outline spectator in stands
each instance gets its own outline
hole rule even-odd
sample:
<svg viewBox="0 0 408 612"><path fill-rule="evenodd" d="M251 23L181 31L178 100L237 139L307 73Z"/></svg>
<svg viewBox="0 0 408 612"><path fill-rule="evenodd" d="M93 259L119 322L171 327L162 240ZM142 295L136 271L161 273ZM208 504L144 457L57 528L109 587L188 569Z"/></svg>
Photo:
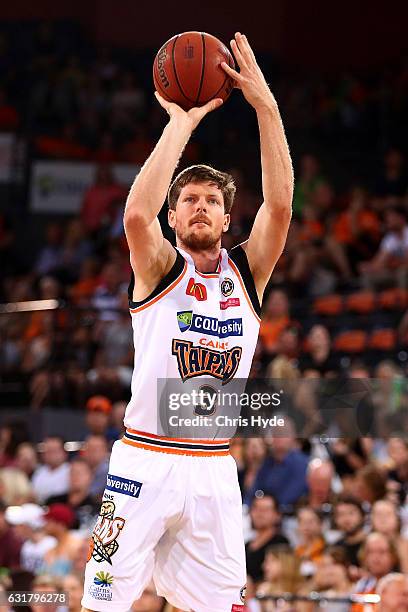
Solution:
<svg viewBox="0 0 408 612"><path fill-rule="evenodd" d="M372 507L371 514L371 525L373 531L384 534L392 540L397 550L400 561L400 565L401 571L408 573L408 539L401 535L401 522L396 505L391 501L386 499L382 499L375 502Z"/></svg>
<svg viewBox="0 0 408 612"><path fill-rule="evenodd" d="M386 478L383 472L378 469L374 465L368 464L356 472L354 490L356 495L361 502L367 502L371 504L378 500L382 499L386 494Z"/></svg>
<svg viewBox="0 0 408 612"><path fill-rule="evenodd" d="M380 197L383 205L398 198L401 199L407 194L408 186L408 177L404 167L404 161L401 152L395 149L391 149L385 154L384 161L384 167L383 172L379 175L375 191L376 195Z"/></svg>
<svg viewBox="0 0 408 612"><path fill-rule="evenodd" d="M92 472L90 467L86 461L79 457L74 459L70 463L69 489L66 494L52 496L46 500L46 505L59 504L64 504L70 507L75 515L74 528L85 529L91 529L96 520L100 504L89 492L92 481Z"/></svg>
<svg viewBox="0 0 408 612"><path fill-rule="evenodd" d="M368 535L361 549L360 556L361 563L366 573L357 583L354 588L354 593L359 594L375 593L378 581L389 573L398 569L399 561L397 552L390 539L383 535L373 532Z"/></svg>
<svg viewBox="0 0 408 612"><path fill-rule="evenodd" d="M246 553L247 573L254 582L259 582L262 578L262 567L265 557L266 550L270 547L284 544L288 546L288 541L280 532L281 515L279 511L277 501L272 495L267 494L255 497L252 502L250 509L250 515L254 531L254 535L246 545Z"/></svg>
<svg viewBox="0 0 408 612"><path fill-rule="evenodd" d="M318 512L307 506L297 510L298 530L299 542L295 549L294 553L301 562L301 574L304 576L311 576L316 572L316 568L322 557L325 546L325 542L322 531L322 522Z"/></svg>
<svg viewBox="0 0 408 612"><path fill-rule="evenodd" d="M271 291L266 301L260 328L260 337L267 352L272 354L276 351L279 334L286 328L290 321L289 304L288 298L285 292L279 288Z"/></svg>
<svg viewBox="0 0 408 612"><path fill-rule="evenodd" d="M335 220L332 227L332 235L338 246L343 251L343 255L347 260L354 274L357 274L357 263L361 261L366 261L372 259L377 249L380 237L380 224L378 216L369 206L369 202L367 193L362 187L355 187L351 193L349 206L342 212L338 216Z"/></svg>
<svg viewBox="0 0 408 612"><path fill-rule="evenodd" d="M266 549L265 558L263 565L263 576L264 580L256 590L266 595L279 595L286 593L297 594L302 584L303 580L300 570L300 565L299 561L288 547L283 545L279 545ZM267 603L261 610L269 610ZM251 593L247 593L247 598L251 596Z"/></svg>
<svg viewBox="0 0 408 612"><path fill-rule="evenodd" d="M16 454L15 465L18 469L27 475L30 480L38 466L38 458L37 453L35 447L32 443L28 442L23 443L19 444Z"/></svg>
<svg viewBox="0 0 408 612"><path fill-rule="evenodd" d="M364 527L365 517L362 506L359 500L350 496L343 495L338 498L334 508L334 521L336 526L343 534L341 538L335 545L344 549L348 560L348 564L356 567L360 565L358 553L366 538L366 532Z"/></svg>
<svg viewBox="0 0 408 612"><path fill-rule="evenodd" d="M20 557L22 542L16 535L6 520L5 514L6 510L6 505L0 501L0 568L17 569L20 565Z"/></svg>
<svg viewBox="0 0 408 612"><path fill-rule="evenodd" d="M307 505L318 512L324 511L324 506L333 503L332 490L332 483L334 475L334 469L333 464L329 461L322 461L321 459L315 458L309 464L307 470L307 484L308 488Z"/></svg>
<svg viewBox="0 0 408 612"><path fill-rule="evenodd" d="M387 231L380 244L378 251L370 261L362 262L359 267L362 274L364 274L368 282L387 280L387 275L401 267L406 267L408 262L408 235L407 214L404 206L395 206L388 208L385 212L385 222Z"/></svg>
<svg viewBox="0 0 408 612"><path fill-rule="evenodd" d="M323 182L323 178L320 172L320 165L318 160L313 154L304 154L300 160L299 169L299 175L296 182L293 201L293 207L295 215L299 216L302 212L304 205L309 202L318 185Z"/></svg>
<svg viewBox="0 0 408 612"><path fill-rule="evenodd" d="M107 263L102 270L100 285L96 289L92 298L92 305L97 310L99 318L103 323L117 320L120 316L119 311L122 307L121 298L121 294L128 292L122 280L122 271L116 263Z"/></svg>
<svg viewBox="0 0 408 612"><path fill-rule="evenodd" d="M62 578L62 588L65 593L67 593L68 601L67 612L81 612L81 602L83 591L83 576L79 574L71 573Z"/></svg>
<svg viewBox="0 0 408 612"><path fill-rule="evenodd" d="M91 469L92 473L92 481L88 491L90 495L97 499L101 497L105 488L109 465L109 457L107 439L101 435L89 435L85 441L83 452L83 457Z"/></svg>
<svg viewBox="0 0 408 612"><path fill-rule="evenodd" d="M65 283L70 283L78 279L78 273L82 264L92 253L93 248L91 243L85 235L84 228L80 219L73 219L68 225L65 233L63 246L61 252L59 274L62 279Z"/></svg>
<svg viewBox="0 0 408 612"><path fill-rule="evenodd" d="M112 402L106 397L101 395L97 395L89 398L86 405L86 424L90 435L101 435L106 437L112 411Z"/></svg>
<svg viewBox="0 0 408 612"><path fill-rule="evenodd" d="M275 497L280 507L287 506L293 506L299 499L303 495L307 493L306 473L308 462L308 458L298 449L294 435L294 428L286 416L285 421L286 429L276 436L267 439L267 443L269 447L269 456L267 456L259 470L252 491L252 495L256 494L256 491L260 490Z"/></svg>
<svg viewBox="0 0 408 612"><path fill-rule="evenodd" d="M301 357L299 361L299 367L303 374L307 375L311 372L318 372L322 377L337 371L339 365L338 360L331 352L331 342L330 335L326 327L319 324L312 327L309 332L306 339L306 351Z"/></svg>
<svg viewBox="0 0 408 612"><path fill-rule="evenodd" d="M238 474L241 491L244 503L248 505L249 501L248 495L252 490L259 470L265 459L266 453L266 446L264 440L260 438L247 438L244 442L244 446L241 467L239 467Z"/></svg>
<svg viewBox="0 0 408 612"><path fill-rule="evenodd" d="M56 594L59 592L60 586L58 578L51 575L41 574L36 576L31 587L33 593L38 594L38 602L30 605L31 612L59 612L59 606L58 602L54 603L49 602L43 603L41 601L41 594Z"/></svg>
<svg viewBox="0 0 408 612"><path fill-rule="evenodd" d="M380 596L380 602L377 608L378 612L408 612L408 576L401 573L391 573L380 579L377 585L376 593Z"/></svg>
<svg viewBox="0 0 408 612"><path fill-rule="evenodd" d="M75 516L70 507L64 504L52 504L49 508L44 517L45 523L45 530L47 534L53 536L57 541L56 546L47 552L45 556L44 566L42 568L42 572L55 577L61 577L70 573L75 555L81 543L79 539L70 532L75 520Z"/></svg>
<svg viewBox="0 0 408 612"><path fill-rule="evenodd" d="M119 199L126 199L126 192L124 188L115 181L110 165L99 165L96 170L94 183L85 193L81 211L81 218L87 231L92 234L100 230L102 226L107 225L113 220L111 217L111 209L112 203Z"/></svg>
<svg viewBox="0 0 408 612"><path fill-rule="evenodd" d="M44 244L40 250L35 265L35 272L40 277L51 274L58 269L61 263L62 243L62 229L59 223L55 222L51 222L46 226L45 233Z"/></svg>
<svg viewBox="0 0 408 612"><path fill-rule="evenodd" d="M67 461L67 455L64 448L64 440L58 436L49 436L44 439L42 453L42 459L43 463L34 473L32 480L33 488L39 502L42 503L48 498L54 495L61 495L67 493L69 486L69 465Z"/></svg>
<svg viewBox="0 0 408 612"><path fill-rule="evenodd" d="M31 484L26 474L14 467L0 468L0 498L6 505L15 505L27 502L32 501L33 497L33 492Z"/></svg>
<svg viewBox="0 0 408 612"><path fill-rule="evenodd" d="M388 483L392 484L392 489L396 494L399 502L404 504L408 491L408 440L398 437L391 437L387 444L388 453L392 463L391 468L388 472Z"/></svg>
<svg viewBox="0 0 408 612"><path fill-rule="evenodd" d="M82 538L73 558L72 569L73 572L78 574L83 575L85 571L85 567L88 560L89 552L89 545L90 541L88 533L87 536Z"/></svg>
<svg viewBox="0 0 408 612"><path fill-rule="evenodd" d="M333 598L348 598L351 592L352 586L347 571L347 560L344 552L341 548L335 547L329 547L324 553L318 565L312 580L308 582L300 593L308 596L310 592L318 592L322 597ZM330 612L349 612L350 608L348 602L343 603L341 602L330 601ZM314 612L316 608L315 604L311 602L301 602L296 612ZM318 605L318 609L327 607L328 604L323 602L322 605Z"/></svg>
<svg viewBox="0 0 408 612"><path fill-rule="evenodd" d="M110 420L110 426L107 433L107 438L110 442L118 439L125 433L124 419L127 403L124 401L118 401L113 404L112 409Z"/></svg>
<svg viewBox="0 0 408 612"><path fill-rule="evenodd" d="M9 506L6 511L5 516L8 523L14 526L15 532L22 542L23 542L20 555L20 565L23 570L37 574L43 566L45 554L50 550L56 546L57 542L55 538L50 535L46 535L43 530L44 524L44 511L40 506L30 503L19 506Z"/></svg>
<svg viewBox="0 0 408 612"><path fill-rule="evenodd" d="M25 422L18 419L5 421L0 427L0 467L15 466L17 448L21 443L29 440L29 435L27 426Z"/></svg>

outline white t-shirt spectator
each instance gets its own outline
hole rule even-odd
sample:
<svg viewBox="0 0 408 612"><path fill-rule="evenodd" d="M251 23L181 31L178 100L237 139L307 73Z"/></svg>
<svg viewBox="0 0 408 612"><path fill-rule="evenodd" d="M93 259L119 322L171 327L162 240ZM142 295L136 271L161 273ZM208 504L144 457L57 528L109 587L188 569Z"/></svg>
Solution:
<svg viewBox="0 0 408 612"><path fill-rule="evenodd" d="M25 570L35 574L39 573L44 563L44 557L46 553L57 545L57 540L51 536L44 536L40 541L36 542L29 540L25 541L21 549L20 557L21 561L21 567Z"/></svg>
<svg viewBox="0 0 408 612"><path fill-rule="evenodd" d="M384 237L381 243L380 250L390 255L397 257L405 257L408 253L408 226L404 226L403 230L401 235L397 234L394 232L388 232Z"/></svg>
<svg viewBox="0 0 408 612"><path fill-rule="evenodd" d="M69 486L69 474L70 470L69 465L66 461L57 468L52 469L46 465L40 466L34 473L32 479L32 485L38 501L40 503L44 503L47 498L58 495L62 495L68 492Z"/></svg>

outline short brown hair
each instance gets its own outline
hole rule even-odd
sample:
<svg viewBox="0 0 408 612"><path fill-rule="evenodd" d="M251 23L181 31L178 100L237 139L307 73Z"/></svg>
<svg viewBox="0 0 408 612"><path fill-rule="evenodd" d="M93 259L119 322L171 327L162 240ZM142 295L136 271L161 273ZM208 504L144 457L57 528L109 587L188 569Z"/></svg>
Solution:
<svg viewBox="0 0 408 612"><path fill-rule="evenodd" d="M224 202L224 209L226 214L230 212L233 204L236 188L232 175L215 169L208 165L201 164L188 167L177 175L170 186L168 193L168 205L170 209L175 210L178 198L183 187L189 183L212 182L216 184L223 194Z"/></svg>

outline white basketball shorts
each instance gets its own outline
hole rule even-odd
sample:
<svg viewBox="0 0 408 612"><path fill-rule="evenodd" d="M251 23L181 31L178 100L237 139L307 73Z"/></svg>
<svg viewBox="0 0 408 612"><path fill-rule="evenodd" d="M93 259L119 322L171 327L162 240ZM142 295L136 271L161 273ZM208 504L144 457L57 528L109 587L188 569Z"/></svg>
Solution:
<svg viewBox="0 0 408 612"><path fill-rule="evenodd" d="M158 593L174 606L189 612L240 612L244 611L243 598L246 571L242 521L242 505L235 461L228 452L228 444L218 442L183 440L171 440L127 429L124 439L114 443L106 486L98 519L91 538L89 558L86 568L82 606L97 612L111 611L126 612L153 578Z"/></svg>

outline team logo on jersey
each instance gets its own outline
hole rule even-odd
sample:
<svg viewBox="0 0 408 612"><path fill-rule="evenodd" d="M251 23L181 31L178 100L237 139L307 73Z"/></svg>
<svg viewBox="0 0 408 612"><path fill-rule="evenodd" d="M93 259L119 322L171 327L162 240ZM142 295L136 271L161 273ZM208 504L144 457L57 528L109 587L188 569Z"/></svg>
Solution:
<svg viewBox="0 0 408 612"><path fill-rule="evenodd" d="M114 578L110 573L101 571L96 573L93 582L90 586L88 591L91 596L96 599L100 600L111 601L112 599L112 585Z"/></svg>
<svg viewBox="0 0 408 612"><path fill-rule="evenodd" d="M92 533L88 557L89 561L91 557L98 562L106 561L112 566L111 557L115 554L119 547L117 539L125 524L125 519L114 516L115 512L115 504L111 501L102 501L101 508L96 524Z"/></svg>
<svg viewBox="0 0 408 612"><path fill-rule="evenodd" d="M222 281L221 286L221 293L226 297L228 297L233 293L234 289L234 284L231 278L226 278Z"/></svg>
<svg viewBox="0 0 408 612"><path fill-rule="evenodd" d="M223 321L221 321L214 317L210 317L193 313L193 311L181 311L177 313L177 319L180 331L184 332L189 331L197 332L203 335L203 333L221 338L225 338L231 336L243 336L243 327L242 318L230 319Z"/></svg>
<svg viewBox="0 0 408 612"><path fill-rule="evenodd" d="M178 369L183 382L188 379L204 375L212 376L217 379L222 380L222 384L226 384L233 378L237 371L242 355L242 347L236 346L230 349L223 351L212 350L207 347L198 346L189 341L177 339L173 339L172 346L172 353L177 359Z"/></svg>
<svg viewBox="0 0 408 612"><path fill-rule="evenodd" d="M207 300L207 290L205 286L201 283L196 283L194 278L190 278L186 290L186 294L195 297L199 301L203 301Z"/></svg>

